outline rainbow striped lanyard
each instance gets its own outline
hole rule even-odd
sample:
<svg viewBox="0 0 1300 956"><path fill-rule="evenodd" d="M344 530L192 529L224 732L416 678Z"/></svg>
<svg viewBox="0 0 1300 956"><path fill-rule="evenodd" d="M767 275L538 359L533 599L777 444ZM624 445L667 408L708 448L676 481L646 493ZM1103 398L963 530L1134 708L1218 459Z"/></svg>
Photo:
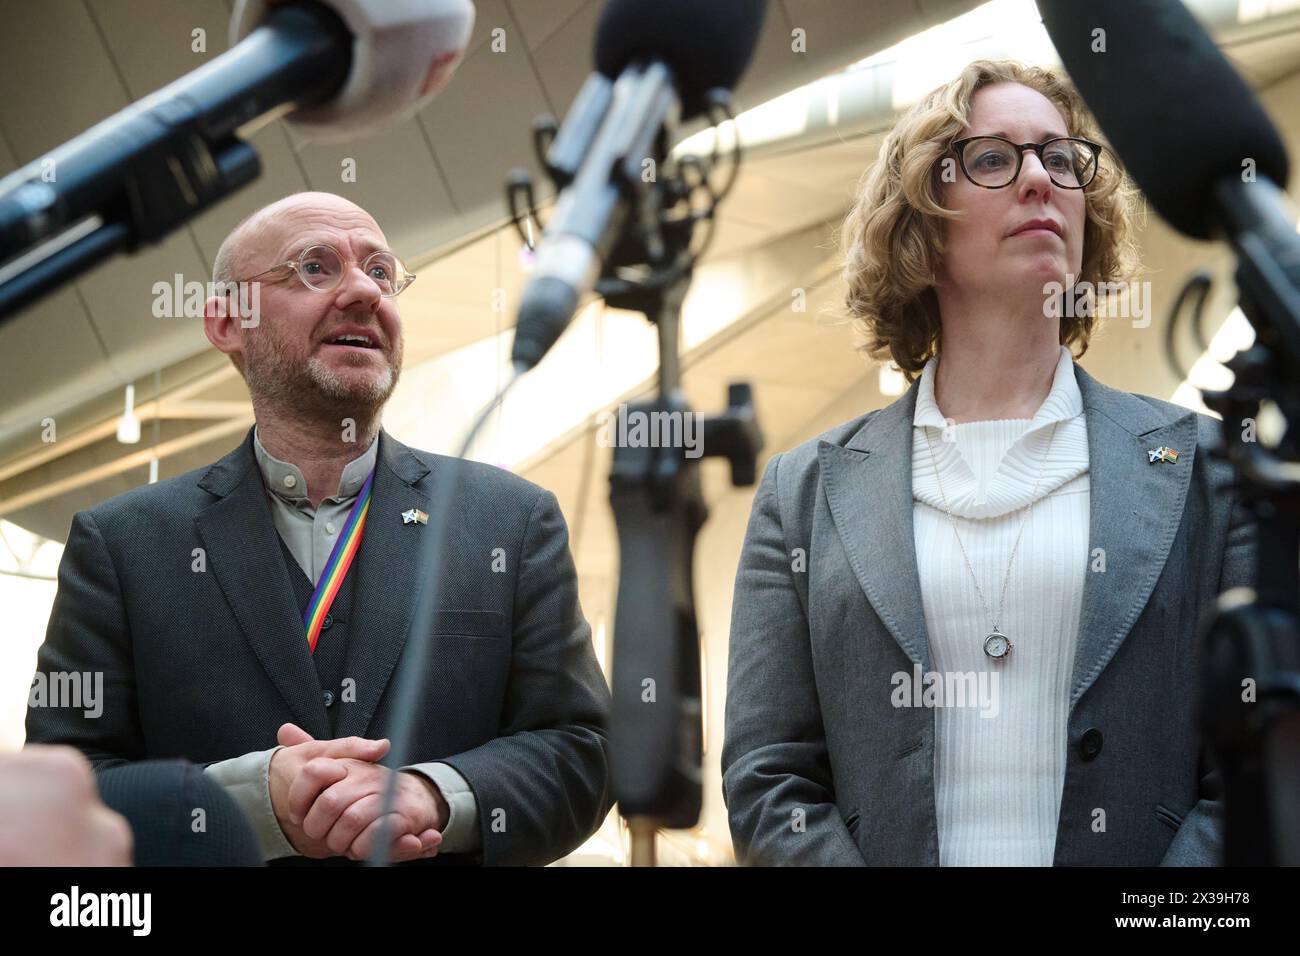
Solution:
<svg viewBox="0 0 1300 956"><path fill-rule="evenodd" d="M362 538L370 501L375 471L373 468L353 505L343 530L333 549L316 587L304 616L304 621L310 650L314 653L323 623L342 583L354 559Z"/></svg>

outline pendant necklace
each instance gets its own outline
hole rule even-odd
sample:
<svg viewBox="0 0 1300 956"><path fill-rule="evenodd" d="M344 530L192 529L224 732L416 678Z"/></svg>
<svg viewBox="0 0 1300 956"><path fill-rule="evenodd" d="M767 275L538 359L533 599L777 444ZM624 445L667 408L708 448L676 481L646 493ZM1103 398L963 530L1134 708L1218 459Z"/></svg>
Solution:
<svg viewBox="0 0 1300 956"><path fill-rule="evenodd" d="M1024 514L1008 561L998 605L997 614L993 616L993 627L983 641L984 654L994 661L1004 661L1009 655L1013 646L1010 637L1001 631L999 625L1003 602L1011 568L1025 524L1035 501L1034 496L1041 479L1044 467L1054 441L1054 436L1059 422L1055 422L1047 448L1040 463L1039 475L1035 482L1030 501L1024 509ZM973 580L986 616L988 615L988 606L963 544L944 492L928 430L923 426L932 465L948 518L969 572Z"/></svg>

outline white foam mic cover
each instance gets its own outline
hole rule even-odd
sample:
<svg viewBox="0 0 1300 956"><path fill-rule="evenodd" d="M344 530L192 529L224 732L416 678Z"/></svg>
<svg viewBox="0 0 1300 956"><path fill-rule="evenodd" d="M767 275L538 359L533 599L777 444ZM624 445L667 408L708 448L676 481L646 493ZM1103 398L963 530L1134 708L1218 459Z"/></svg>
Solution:
<svg viewBox="0 0 1300 956"><path fill-rule="evenodd" d="M336 141L362 136L392 125L414 114L448 84L467 47L476 14L471 0L317 0L337 14L353 36L352 67L338 95L326 103L292 112L284 118L292 129L307 140ZM231 23L232 46L260 25L271 3L290 0L238 0Z"/></svg>

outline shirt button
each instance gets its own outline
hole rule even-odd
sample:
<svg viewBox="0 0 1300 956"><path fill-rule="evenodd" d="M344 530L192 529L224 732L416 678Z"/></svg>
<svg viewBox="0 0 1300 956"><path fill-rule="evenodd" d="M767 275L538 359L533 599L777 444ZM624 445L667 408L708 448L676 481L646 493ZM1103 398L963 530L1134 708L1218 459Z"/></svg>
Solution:
<svg viewBox="0 0 1300 956"><path fill-rule="evenodd" d="M296 477L290 474L284 477L284 486L291 489L295 487L297 483Z"/></svg>
<svg viewBox="0 0 1300 956"><path fill-rule="evenodd" d="M1103 735L1097 728L1089 728L1083 735L1080 742L1080 748L1081 756L1084 761L1090 761L1096 758L1102 750L1103 742Z"/></svg>
<svg viewBox="0 0 1300 956"><path fill-rule="evenodd" d="M325 526L327 533L332 535L336 532L336 528L333 522L327 522Z"/></svg>
<svg viewBox="0 0 1300 956"><path fill-rule="evenodd" d="M334 703L334 696L332 692L327 690L323 694L324 705L328 708Z"/></svg>
<svg viewBox="0 0 1300 956"><path fill-rule="evenodd" d="M330 629L334 622L331 614L327 614L323 620L321 626L322 631Z"/></svg>

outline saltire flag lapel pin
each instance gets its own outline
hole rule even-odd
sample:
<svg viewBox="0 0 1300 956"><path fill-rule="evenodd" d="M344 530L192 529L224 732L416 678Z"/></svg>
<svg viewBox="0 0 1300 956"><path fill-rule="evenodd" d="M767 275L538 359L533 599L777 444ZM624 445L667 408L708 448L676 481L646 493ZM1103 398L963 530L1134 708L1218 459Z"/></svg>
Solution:
<svg viewBox="0 0 1300 956"><path fill-rule="evenodd" d="M415 523L423 525L427 524L428 515L421 510L413 508L402 513L403 524L410 524Z"/></svg>
<svg viewBox="0 0 1300 956"><path fill-rule="evenodd" d="M1149 459L1149 463L1155 463L1159 461L1163 461L1171 463L1176 463L1179 452L1167 446L1162 446L1158 448L1148 450Z"/></svg>

